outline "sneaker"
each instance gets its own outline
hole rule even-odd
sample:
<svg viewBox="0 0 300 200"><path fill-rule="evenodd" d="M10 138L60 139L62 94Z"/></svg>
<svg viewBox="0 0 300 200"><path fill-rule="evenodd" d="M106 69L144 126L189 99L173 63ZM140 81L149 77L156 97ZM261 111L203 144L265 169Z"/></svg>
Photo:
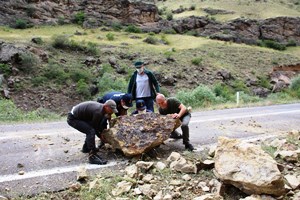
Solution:
<svg viewBox="0 0 300 200"><path fill-rule="evenodd" d="M193 151L194 149L193 145L189 143L185 144L185 149L189 151Z"/></svg>
<svg viewBox="0 0 300 200"><path fill-rule="evenodd" d="M95 154L91 154L89 157L89 163L92 164L104 165L107 164L107 161L101 158L99 155Z"/></svg>
<svg viewBox="0 0 300 200"><path fill-rule="evenodd" d="M84 143L84 144L81 151L83 152L81 153L89 153L90 152L90 148L89 150L86 143Z"/></svg>
<svg viewBox="0 0 300 200"><path fill-rule="evenodd" d="M177 139L182 139L183 137L181 136L183 135L176 131L173 131L170 136L170 138Z"/></svg>

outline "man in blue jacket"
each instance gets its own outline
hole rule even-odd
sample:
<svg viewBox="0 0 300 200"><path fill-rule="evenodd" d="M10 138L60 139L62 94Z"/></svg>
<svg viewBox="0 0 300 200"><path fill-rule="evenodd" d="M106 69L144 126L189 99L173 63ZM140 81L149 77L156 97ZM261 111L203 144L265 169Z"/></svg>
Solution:
<svg viewBox="0 0 300 200"><path fill-rule="evenodd" d="M136 71L132 74L128 87L128 93L132 94L133 100L140 100L140 99L144 100L145 104L146 104L146 108L154 112L154 101L156 97L156 94L160 92L160 88L157 80L152 72L144 68L144 63L140 61L136 61L134 65L136 69Z"/></svg>
<svg viewBox="0 0 300 200"><path fill-rule="evenodd" d="M110 92L105 94L103 97L99 97L96 102L103 103L110 99L114 100L116 102L117 106L118 113L116 113L116 117L117 116L127 115L127 110L131 107L133 106L132 101L132 95L130 94L114 91L115 92Z"/></svg>
<svg viewBox="0 0 300 200"><path fill-rule="evenodd" d="M143 114L148 112L152 112L151 110L147 109L146 110L146 106L144 100L140 99L141 100L137 100L136 103L136 110L131 113L131 115L139 114Z"/></svg>

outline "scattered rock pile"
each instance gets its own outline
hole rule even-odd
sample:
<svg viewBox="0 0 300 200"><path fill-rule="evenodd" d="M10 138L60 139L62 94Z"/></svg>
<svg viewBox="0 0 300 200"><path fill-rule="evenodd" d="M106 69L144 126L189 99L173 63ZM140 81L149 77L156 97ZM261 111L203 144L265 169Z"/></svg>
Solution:
<svg viewBox="0 0 300 200"><path fill-rule="evenodd" d="M300 132L296 131L288 134L287 139L269 139L265 141L245 142L237 139L219 138L218 144L216 148L211 148L205 161L201 161L191 156L196 154L187 154L183 156L176 152L172 152L166 160L152 161L147 162L143 161L139 161L126 167L125 170L120 170L124 177L115 186L109 197L111 199L130 199L133 197L137 199L142 199L146 198L158 200L186 199L201 200L221 200L225 199L254 200L269 200L284 199L299 200L300 196L300 163L299 159L300 153ZM240 189L238 193L228 193L228 188L234 186ZM208 173L213 171L215 175L203 177L203 173ZM215 168L213 169L213 163L215 163ZM93 187L97 187L94 183ZM275 150L271 152L270 149Z"/></svg>

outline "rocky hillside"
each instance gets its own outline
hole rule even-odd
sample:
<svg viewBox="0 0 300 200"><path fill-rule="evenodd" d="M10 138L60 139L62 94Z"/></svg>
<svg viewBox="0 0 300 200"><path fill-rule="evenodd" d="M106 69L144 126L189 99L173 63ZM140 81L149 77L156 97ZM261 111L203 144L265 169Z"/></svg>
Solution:
<svg viewBox="0 0 300 200"><path fill-rule="evenodd" d="M16 26L16 20L24 20L30 25L53 25L61 23L70 23L75 20L78 13L84 13L83 27L88 28L96 28L104 25L116 23L129 24L137 24L141 25L144 31L157 33L162 32L177 33L182 34L192 31L194 36L202 36L225 41L230 41L249 44L257 44L259 40L272 40L280 43L294 45L300 45L300 17L281 17L262 20L240 19L233 20L227 23L221 23L207 17L189 17L177 20L164 20L158 14L158 10L154 0L149 0L145 1L139 0L132 1L128 0L92 1L82 0L78 1L72 0L39 0L32 1L18 0L20 1L11 0L1 2L0 13L0 25ZM211 13L214 11L221 12L217 10L209 9L205 12Z"/></svg>
<svg viewBox="0 0 300 200"><path fill-rule="evenodd" d="M81 12L85 13L86 19L84 22L84 27L98 27L104 23L118 21L124 23L145 23L158 21L159 17L157 8L154 4L154 0L145 1L117 0L102 1L92 0L82 0L78 1L74 0L12 0L8 1L1 1L0 14L0 25L14 25L17 18L18 19L22 19L33 25L38 25L45 24L52 25L57 24L60 20L65 23L69 23L73 20L76 13Z"/></svg>
<svg viewBox="0 0 300 200"><path fill-rule="evenodd" d="M83 28L72 32L65 30L53 33L63 35L65 40L71 40L69 48L54 48L49 39L50 35L33 36L26 41L22 41L22 34L30 35L40 28L33 28L23 32L14 34L7 34L14 31L4 28L0 31L8 35L7 39L1 36L0 49L0 71L1 95L6 98L11 98L20 109L29 110L44 108L63 114L67 113L71 106L88 98L77 92L82 87L89 87L88 99L96 98L101 87L99 83L99 77L108 70L115 75L108 80L115 81L121 79L126 81L133 70L131 67L134 60L143 59L148 67L153 70L163 89L172 95L183 89L195 89L199 84L210 85L221 82L231 86L237 81L242 81L253 94L264 97L273 92L280 91L290 85L290 79L299 72L300 58L291 54L265 50L258 50L249 46L235 46L231 43L259 44L263 40L272 41L271 45L295 46L300 45L300 17L279 17L262 20L252 19L238 19L227 22L219 22L209 17L199 17L195 16L178 19L164 19L158 15L159 11L154 1L122 0L100 1L58 0L48 1L42 0L36 1L13 0L0 2L0 25L16 27L17 22L26 22L26 27L45 25L58 25L73 23L81 24ZM210 42L201 48L185 48L186 44L180 44L184 47L178 47L183 38L178 38L174 33L197 36L187 43L196 43L200 41L196 38L207 38L225 41L225 43ZM115 27L128 27L134 25L147 34L121 33L113 33L125 41L105 43L108 31L114 31ZM87 47L72 42L75 37L81 41L97 41L93 44L93 50L101 50L100 54L92 54L87 51ZM271 84L263 87L259 84L260 78L269 77ZM151 43L153 39L163 48L159 50ZM77 69L83 77L84 82L79 82ZM38 43L41 38L48 40L44 43ZM171 43L163 38L172 38ZM60 26L49 26L49 30L53 28ZM70 49L77 45L79 49ZM24 57L23 53L30 56ZM194 64L190 62L195 59ZM136 41L134 45L131 41ZM140 47L135 48L135 44Z"/></svg>

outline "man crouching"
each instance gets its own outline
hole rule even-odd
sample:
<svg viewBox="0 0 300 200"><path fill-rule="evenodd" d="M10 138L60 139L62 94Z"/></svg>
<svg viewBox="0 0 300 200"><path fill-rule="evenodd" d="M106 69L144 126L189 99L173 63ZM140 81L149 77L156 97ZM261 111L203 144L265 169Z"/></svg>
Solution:
<svg viewBox="0 0 300 200"><path fill-rule="evenodd" d="M110 119L112 114L118 112L116 108L116 103L112 100L108 100L103 104L93 101L89 101L83 102L73 107L70 113L68 113L67 122L70 126L76 129L81 132L86 134L86 138L82 150L83 153L89 153L89 163L102 165L108 162L102 158L98 154L97 156L97 151L95 143L95 138L96 134L99 138L103 130L103 120Z"/></svg>

